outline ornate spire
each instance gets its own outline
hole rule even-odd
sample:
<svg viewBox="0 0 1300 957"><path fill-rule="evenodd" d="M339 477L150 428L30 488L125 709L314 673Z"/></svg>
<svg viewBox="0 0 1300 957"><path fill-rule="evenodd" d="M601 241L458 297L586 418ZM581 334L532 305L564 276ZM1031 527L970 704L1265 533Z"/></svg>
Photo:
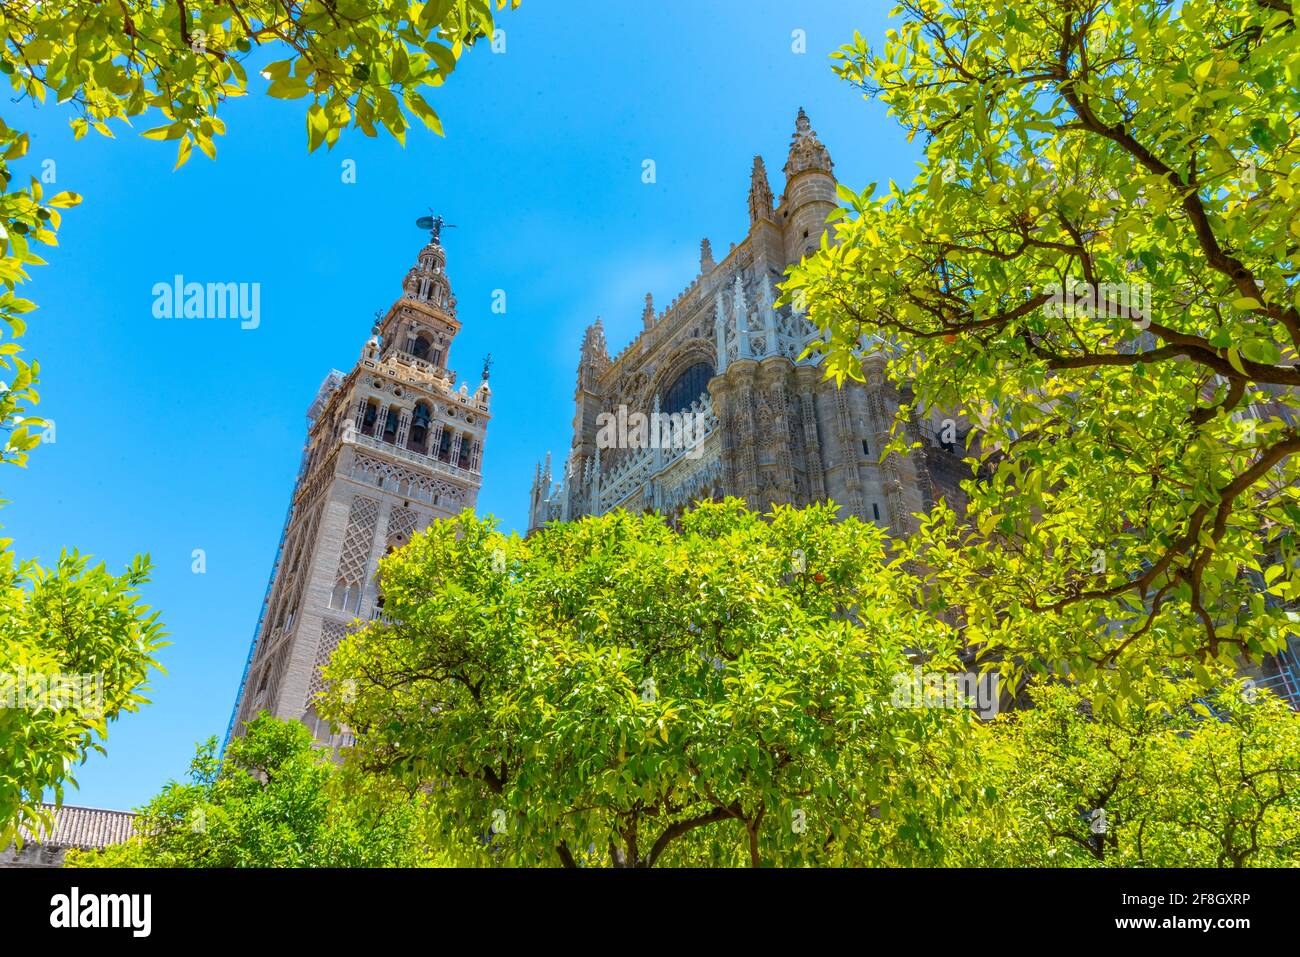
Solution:
<svg viewBox="0 0 1300 957"><path fill-rule="evenodd" d="M608 359L608 351L603 329L603 319L599 315L596 320L586 329L582 346L582 354L584 359L598 356Z"/></svg>
<svg viewBox="0 0 1300 957"><path fill-rule="evenodd" d="M430 240L420 249L415 263L407 272L402 282L403 293L389 308L378 324L378 341L372 339L362 354L371 359L387 358L395 352L404 354L408 363L412 357L422 361L421 374L435 379L455 378L450 371L450 350L459 326L456 316L456 298L452 292L446 267L447 253L440 243L434 240L432 226Z"/></svg>
<svg viewBox="0 0 1300 957"><path fill-rule="evenodd" d="M714 268L715 264L710 241L706 236L701 242L700 265L701 273L706 273L710 271Z"/></svg>
<svg viewBox="0 0 1300 957"><path fill-rule="evenodd" d="M594 391L597 379L610 366L610 361L601 318L597 317L596 321L588 327L585 333L581 349L581 355L578 372L579 387Z"/></svg>
<svg viewBox="0 0 1300 957"><path fill-rule="evenodd" d="M455 317L456 298L452 293L446 271L446 251L436 240L425 245L419 255L416 263L408 272L403 282L404 298L426 303L450 317Z"/></svg>
<svg viewBox="0 0 1300 957"><path fill-rule="evenodd" d="M829 173L833 166L829 153L812 129L808 116L801 106L798 114L787 161L784 170L787 181L798 173L811 169Z"/></svg>
<svg viewBox="0 0 1300 957"><path fill-rule="evenodd" d="M749 309L741 275L737 271L733 285L733 310L736 322L736 330L741 333L751 331L748 322Z"/></svg>
<svg viewBox="0 0 1300 957"><path fill-rule="evenodd" d="M770 220L773 206L773 195L769 184L764 162L761 156L755 155L753 162L749 195L749 208L751 225L764 220Z"/></svg>
<svg viewBox="0 0 1300 957"><path fill-rule="evenodd" d="M655 322L655 314L652 293L647 293L645 297L645 304L642 317L643 321L643 326L646 331L652 328Z"/></svg>

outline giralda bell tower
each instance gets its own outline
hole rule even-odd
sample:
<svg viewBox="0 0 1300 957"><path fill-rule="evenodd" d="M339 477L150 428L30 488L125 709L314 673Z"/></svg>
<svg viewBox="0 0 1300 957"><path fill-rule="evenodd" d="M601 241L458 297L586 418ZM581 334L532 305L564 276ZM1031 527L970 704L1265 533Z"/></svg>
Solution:
<svg viewBox="0 0 1300 957"><path fill-rule="evenodd" d="M483 446L491 409L487 363L473 393L449 368L453 340L460 328L439 234L445 226L440 217L424 217L419 223L431 236L403 281L403 292L376 327L351 372L330 372L308 410L308 440L227 738L261 711L304 721L321 741L329 741L329 726L317 719L311 701L321 686L320 670L342 638L353 628L384 613L374 580L379 558L437 518L451 516L474 504L480 487Z"/></svg>

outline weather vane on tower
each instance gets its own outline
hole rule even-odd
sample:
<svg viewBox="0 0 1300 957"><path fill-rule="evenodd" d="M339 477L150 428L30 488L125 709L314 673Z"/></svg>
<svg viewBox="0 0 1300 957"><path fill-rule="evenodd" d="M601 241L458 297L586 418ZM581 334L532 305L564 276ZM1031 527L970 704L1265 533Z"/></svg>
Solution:
<svg viewBox="0 0 1300 957"><path fill-rule="evenodd" d="M445 222L441 215L433 215L431 208L430 215L420 217L416 222L418 228L429 230L430 232L431 241L436 245L440 245L440 233L443 228L455 228L454 224L450 224Z"/></svg>

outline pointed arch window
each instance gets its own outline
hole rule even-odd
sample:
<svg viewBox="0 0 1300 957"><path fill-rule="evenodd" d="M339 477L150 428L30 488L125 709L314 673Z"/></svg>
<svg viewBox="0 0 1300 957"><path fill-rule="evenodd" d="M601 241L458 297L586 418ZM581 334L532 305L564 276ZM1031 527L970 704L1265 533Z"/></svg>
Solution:
<svg viewBox="0 0 1300 957"><path fill-rule="evenodd" d="M663 394L660 404L660 411L665 414L674 414L688 409L692 403L706 394L708 381L714 376L713 366L707 362L699 362L684 370Z"/></svg>
<svg viewBox="0 0 1300 957"><path fill-rule="evenodd" d="M359 611L361 595L361 590L358 585L339 579L336 583L331 594L329 608L354 613Z"/></svg>

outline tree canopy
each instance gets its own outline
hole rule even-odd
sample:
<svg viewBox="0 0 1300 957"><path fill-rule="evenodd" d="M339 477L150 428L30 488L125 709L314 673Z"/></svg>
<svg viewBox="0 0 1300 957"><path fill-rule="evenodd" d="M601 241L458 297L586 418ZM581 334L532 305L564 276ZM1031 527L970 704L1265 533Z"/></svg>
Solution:
<svg viewBox="0 0 1300 957"><path fill-rule="evenodd" d="M92 567L84 556L65 553L52 571L30 563L17 564L8 549L0 552L0 847L8 846L22 825L34 833L50 823L39 807L49 789L60 804L66 783L76 784L73 769L91 750L102 753L108 722L141 706L150 671L159 667L154 656L165 644L158 616L139 600L137 589L148 579L148 559L136 559L122 575L111 575L102 564Z"/></svg>
<svg viewBox="0 0 1300 957"><path fill-rule="evenodd" d="M943 690L963 671L955 631L927 611L880 530L822 506L759 515L732 500L688 510L675 530L660 516L617 513L548 526L522 541L469 514L437 522L380 563L385 615L344 640L334 654L316 708L356 737L342 759L358 778L428 795L429 841L454 863L497 866L1271 866L1300 863L1300 717L1273 695L1239 683L1223 666L1211 665L1218 690L1207 696L1188 668L1172 667L1144 701L1041 676L1021 691L1018 709L984 722L973 717L966 684L953 696Z"/></svg>
<svg viewBox="0 0 1300 957"><path fill-rule="evenodd" d="M422 839L422 801L418 796L379 790L375 781L344 780L345 774L327 753L315 747L310 732L299 722L276 719L265 713L248 723L242 736L233 739L219 760L214 737L199 747L188 783L171 781L141 812L135 823L136 836L126 843L91 852L68 854L69 867L340 867L419 866L433 864L435 856Z"/></svg>
<svg viewBox="0 0 1300 957"><path fill-rule="evenodd" d="M1300 865L1300 718L1281 700L1220 673L1221 689L1206 697L1194 681L1166 682L1153 699L1136 703L1120 696L1117 712L1096 710L1078 687L1054 681L1034 684L1027 707L1000 716L976 737L978 780L998 797L970 815L955 816L943 826L960 830L944 840L958 863L968 866L1269 867Z"/></svg>
<svg viewBox="0 0 1300 957"><path fill-rule="evenodd" d="M953 673L959 667L952 630L912 605L909 581L885 554L883 531L852 518L836 523L832 505L758 515L730 500L690 510L675 531L659 515L612 514L548 527L525 540L504 536L469 512L434 525L380 563L385 617L342 642L325 673L331 683L317 706L357 737L347 759L364 772L428 791L444 844L466 862L584 866L912 863L938 859L929 837L932 822L957 800L970 775L958 773L973 720L968 710L887 706L901 675L911 674L910 649L934 672Z"/></svg>
<svg viewBox="0 0 1300 957"><path fill-rule="evenodd" d="M969 429L967 455L985 480L969 484L966 521L942 508L926 519L913 543L935 604L962 608L968 640L1011 667L1067 674L1085 682L1118 665L1123 681L1105 691L1127 695L1133 682L1158 677L1169 662L1192 662L1209 682L1208 664L1276 652L1294 627L1300 577L1295 530L1300 511L1298 400L1300 185L1295 119L1300 113L1300 37L1290 3L1270 0L1040 0L1012 4L905 0L882 47L873 51L860 36L838 53L838 70L924 142L925 160L912 184L840 191L845 207L819 251L791 271L785 294L807 304L833 375L860 378L863 348L886 350L891 376L913 389L917 406Z"/></svg>

